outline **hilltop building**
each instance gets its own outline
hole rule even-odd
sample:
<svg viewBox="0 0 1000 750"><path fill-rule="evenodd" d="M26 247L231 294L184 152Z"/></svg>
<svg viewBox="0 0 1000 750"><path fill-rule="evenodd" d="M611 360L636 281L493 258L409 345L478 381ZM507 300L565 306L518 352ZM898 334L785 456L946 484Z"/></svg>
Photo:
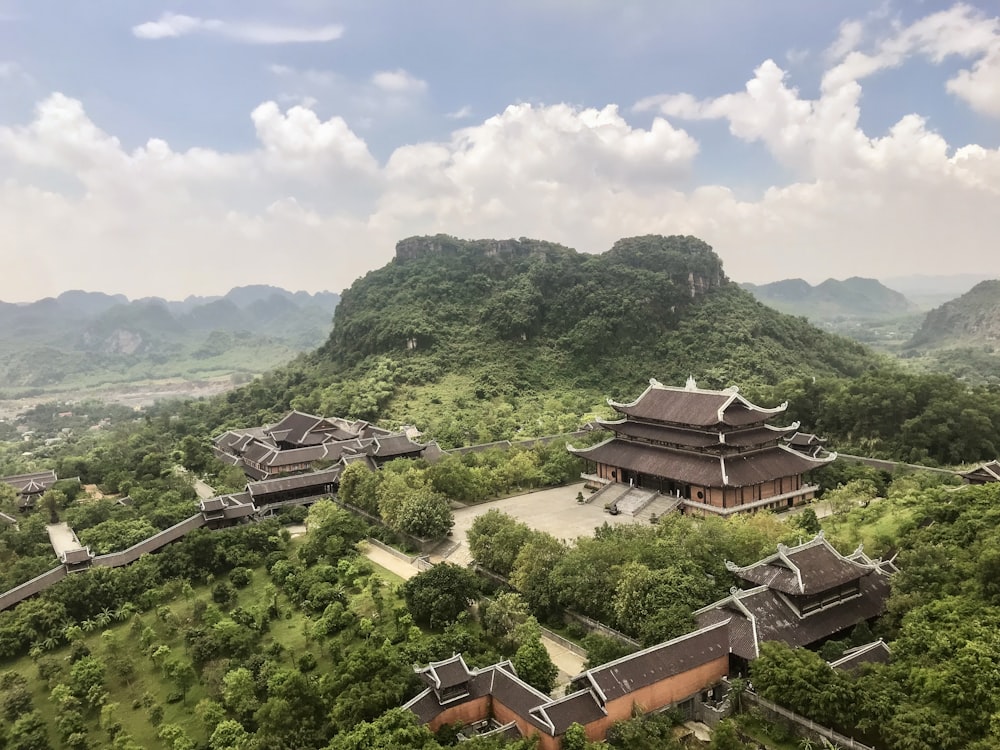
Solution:
<svg viewBox="0 0 1000 750"><path fill-rule="evenodd" d="M651 378L649 387L633 402L621 403L608 399L609 405L622 416L617 420L598 420L599 426L612 434L607 440L589 448L568 450L588 461L590 471L583 476L593 485L601 486L615 482L646 488L677 497L683 510L727 515L735 512L792 507L813 498L818 487L803 480L803 475L836 459L836 453L827 453L815 435L804 452L790 442L798 433L798 422L782 428L767 422L786 410L787 403L774 408L759 407L740 395L735 387L720 391L700 389L691 378L683 388L666 386Z"/></svg>
<svg viewBox="0 0 1000 750"><path fill-rule="evenodd" d="M889 591L889 576L897 570L891 562L870 559L859 548L849 556L842 555L820 535L796 548L779 545L777 553L747 567L728 564L729 570L754 587L744 591L735 589L730 596L695 613L698 630L586 671L572 679L572 693L553 700L520 680L509 661L470 671L460 654L415 670L428 687L404 705L433 730L460 721L476 732L526 736L538 734L540 750L558 750L563 733L574 723L582 724L590 741L602 740L613 723L631 717L636 706L651 712L673 705L686 715L705 719L720 718L709 702L721 693L721 679L730 674L745 674L748 663L759 656L759 642L775 640L794 646L811 646L883 614ZM872 644L835 664L839 668L854 668L864 661L884 661L890 656L884 645Z"/></svg>
<svg viewBox="0 0 1000 750"><path fill-rule="evenodd" d="M961 476L970 484L978 485L996 482L1000 482L1000 461L994 460L983 464L967 472L962 473Z"/></svg>
<svg viewBox="0 0 1000 750"><path fill-rule="evenodd" d="M392 459L424 457L431 459L441 453L436 443L421 444L415 442L404 432L394 432L380 428L362 420L350 421L336 417L328 419L293 410L274 425L254 428L230 430L213 439L213 453L220 460L241 468L250 479L260 481L312 470L317 467L361 461L373 469Z"/></svg>

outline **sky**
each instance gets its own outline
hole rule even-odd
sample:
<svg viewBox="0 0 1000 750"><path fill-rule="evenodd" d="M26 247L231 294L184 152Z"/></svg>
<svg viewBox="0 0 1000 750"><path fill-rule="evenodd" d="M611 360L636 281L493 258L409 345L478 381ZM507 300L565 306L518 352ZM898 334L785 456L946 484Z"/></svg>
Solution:
<svg viewBox="0 0 1000 750"><path fill-rule="evenodd" d="M970 273L1000 275L1000 7L992 0L973 3L793 0L510 0L499 4L464 0L191 0L0 0L0 301L29 301L72 289L172 298L223 293L234 286L263 282L298 291L339 290L391 260L399 238L440 232L464 238L533 237L601 253L622 237L654 233L694 235L713 245L730 277L740 282Z"/></svg>

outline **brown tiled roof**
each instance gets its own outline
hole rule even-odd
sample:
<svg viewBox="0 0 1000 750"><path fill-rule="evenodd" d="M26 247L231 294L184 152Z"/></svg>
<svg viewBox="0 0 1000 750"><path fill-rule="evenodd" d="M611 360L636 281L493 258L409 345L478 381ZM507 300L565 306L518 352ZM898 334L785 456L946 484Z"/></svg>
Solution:
<svg viewBox="0 0 1000 750"><path fill-rule="evenodd" d="M842 657L829 663L831 667L847 671L852 671L860 668L863 664L878 663L888 663L891 657L891 651L882 639L873 642L852 648L847 650Z"/></svg>
<svg viewBox="0 0 1000 750"><path fill-rule="evenodd" d="M342 468L338 466L331 469L315 472L254 482L248 485L248 491L253 499L264 497L270 494L311 487L315 487L319 490L328 484L335 484L338 480Z"/></svg>
<svg viewBox="0 0 1000 750"><path fill-rule="evenodd" d="M713 391L688 387L669 387L651 379L650 386L632 403L620 403L609 400L609 404L619 412L635 418L666 422L675 424L707 427L719 424L739 426L761 423L771 416L784 410L786 405L771 409L756 406L739 395L735 389Z"/></svg>
<svg viewBox="0 0 1000 750"><path fill-rule="evenodd" d="M7 484L20 494L33 494L43 492L53 485L57 480L57 476L53 469L25 474L8 476L0 478L0 482Z"/></svg>
<svg viewBox="0 0 1000 750"><path fill-rule="evenodd" d="M722 460L718 456L688 452L666 447L635 443L620 439L614 439L586 449L572 449L573 453L589 460L650 475L670 478L690 484L711 487L738 486L750 486L781 477L800 474L828 463L828 460L811 459L780 445L751 453L731 455Z"/></svg>
<svg viewBox="0 0 1000 750"><path fill-rule="evenodd" d="M783 427L775 427L764 425L763 426L737 430L725 433L725 444L734 447L749 447L761 445L783 438L790 432L795 430L795 426Z"/></svg>
<svg viewBox="0 0 1000 750"><path fill-rule="evenodd" d="M786 438L788 445L805 447L824 444L826 440L810 433L804 433L796 431L794 434Z"/></svg>
<svg viewBox="0 0 1000 750"><path fill-rule="evenodd" d="M417 674L426 684L437 689L446 689L469 681L473 674L468 668L461 654L457 654L449 659L431 663L425 668L417 670Z"/></svg>
<svg viewBox="0 0 1000 750"><path fill-rule="evenodd" d="M522 717L531 718L531 709L550 701L549 696L541 692L519 679L509 662L504 662L493 667L493 675L491 691L494 700L498 700L504 705ZM535 723L541 723L536 718Z"/></svg>
<svg viewBox="0 0 1000 750"><path fill-rule="evenodd" d="M598 701L592 690L588 689L582 689L568 696L547 703L533 709L532 713L540 718L543 722L551 727L550 732L556 735L561 735L574 723L585 725L591 722L599 720L607 716L607 712Z"/></svg>
<svg viewBox="0 0 1000 750"><path fill-rule="evenodd" d="M584 678L597 687L601 697L606 703L638 689L710 662L729 653L729 641L727 623L717 622L694 632L629 655L589 670L575 680L575 684L583 684Z"/></svg>
<svg viewBox="0 0 1000 750"><path fill-rule="evenodd" d="M701 625L717 622L726 617L732 617L731 631L741 617L747 622L743 627L756 630L756 641L780 641L791 646L808 646L882 614L889 594L889 577L877 571L861 578L859 595L801 616L789 604L790 600L781 593L763 586L744 591L740 591L695 613L696 622ZM747 653L746 644L733 640L734 652L746 658L755 658L755 652ZM743 614L743 610L749 613L750 619Z"/></svg>
<svg viewBox="0 0 1000 750"><path fill-rule="evenodd" d="M731 571L741 578L751 583L768 587L791 595L809 595L819 593L858 579L872 572L876 566L852 560L841 554L827 542L820 533L814 539L792 548L779 545L777 553L749 566L742 567L729 565Z"/></svg>
<svg viewBox="0 0 1000 750"><path fill-rule="evenodd" d="M989 482L1000 481L1000 462L995 460L983 464L976 468L967 472L962 473L962 476L968 480L977 480L983 482Z"/></svg>
<svg viewBox="0 0 1000 750"><path fill-rule="evenodd" d="M405 434L393 434L374 438L375 449L373 455L382 458L417 453L423 450L424 446L414 442L408 438Z"/></svg>
<svg viewBox="0 0 1000 750"><path fill-rule="evenodd" d="M315 427L327 424L321 417L297 411L292 411L271 427L268 431L275 439L293 444L300 444L305 435Z"/></svg>
<svg viewBox="0 0 1000 750"><path fill-rule="evenodd" d="M626 419L617 421L607 421L599 420L600 426L625 437L664 443L669 443L700 448L716 446L721 444L717 432L708 432Z"/></svg>

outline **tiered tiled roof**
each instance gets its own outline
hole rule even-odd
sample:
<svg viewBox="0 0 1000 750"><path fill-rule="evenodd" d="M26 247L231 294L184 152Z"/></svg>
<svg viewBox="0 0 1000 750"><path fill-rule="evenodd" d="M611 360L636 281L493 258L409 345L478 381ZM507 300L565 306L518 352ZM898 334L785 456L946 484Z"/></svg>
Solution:
<svg viewBox="0 0 1000 750"><path fill-rule="evenodd" d="M884 562L867 557L860 548L849 556L839 554L821 534L808 542L791 548L781 545L777 553L752 565L743 567L727 563L730 570L744 580L759 585L747 590L734 589L728 597L695 612L696 621L702 626L729 621L733 652L748 660L758 657L760 641L780 641L793 646L807 646L882 614L889 594L889 576L897 570L891 561ZM820 599L818 606L802 606L807 599L813 605L824 592L832 592L828 600Z"/></svg>
<svg viewBox="0 0 1000 750"><path fill-rule="evenodd" d="M648 388L631 403L608 402L625 418L612 421L598 420L597 424L613 434L607 441L585 449L569 448L572 453L596 464L620 469L626 472L657 477L692 486L718 488L755 486L780 478L800 475L828 463L835 455L811 455L795 450L784 442L800 426L797 422L784 427L768 425L767 420L785 411L787 404L772 408L759 407L741 396L735 387L720 391L699 389L691 379L684 388L665 386L653 379Z"/></svg>
<svg viewBox="0 0 1000 750"><path fill-rule="evenodd" d="M742 426L764 422L773 415L783 412L787 407L787 402L775 408L761 408L739 395L735 387L721 391L699 389L691 379L684 388L664 385L651 378L649 387L634 402L622 403L608 399L608 403L617 411L630 417L669 423L702 427L729 426Z"/></svg>
<svg viewBox="0 0 1000 750"><path fill-rule="evenodd" d="M778 445L752 452L724 455L684 451L666 447L611 438L607 441L585 449L569 448L572 453L590 461L616 466L646 474L669 477L689 484L713 487L731 487L750 486L779 477L804 473L830 463L831 458L814 458Z"/></svg>
<svg viewBox="0 0 1000 750"><path fill-rule="evenodd" d="M394 433L361 420L351 421L338 418L325 418L293 410L273 426L227 431L213 440L213 453L221 460L231 465L240 466L251 479L259 480L303 470L318 461L335 462L346 456L366 455L372 458L369 463L373 466L396 457L410 457L421 455L427 446L414 442L404 433Z"/></svg>

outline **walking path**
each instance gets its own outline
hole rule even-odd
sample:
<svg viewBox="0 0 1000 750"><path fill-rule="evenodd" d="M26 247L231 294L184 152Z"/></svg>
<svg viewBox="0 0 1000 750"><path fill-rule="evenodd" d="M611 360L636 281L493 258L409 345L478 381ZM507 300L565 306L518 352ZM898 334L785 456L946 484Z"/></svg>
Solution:
<svg viewBox="0 0 1000 750"><path fill-rule="evenodd" d="M582 672L584 659L547 637L543 635L541 639L553 662L559 670L557 681L560 686L568 682L570 678ZM364 554L368 559L395 574L407 580L415 575L420 571L405 561L373 545L367 545Z"/></svg>
<svg viewBox="0 0 1000 750"><path fill-rule="evenodd" d="M71 528L64 522L46 525L46 529L51 543L57 557L64 553L81 547L79 540Z"/></svg>

